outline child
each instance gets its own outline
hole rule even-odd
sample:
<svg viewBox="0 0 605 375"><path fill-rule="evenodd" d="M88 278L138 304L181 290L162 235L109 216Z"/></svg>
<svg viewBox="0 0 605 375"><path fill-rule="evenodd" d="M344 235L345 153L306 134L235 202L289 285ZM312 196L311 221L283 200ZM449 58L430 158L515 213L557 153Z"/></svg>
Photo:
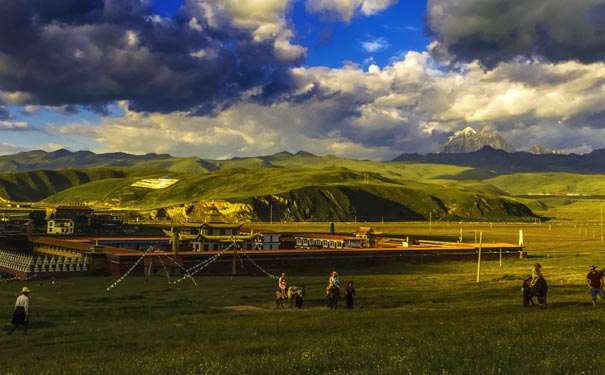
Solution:
<svg viewBox="0 0 605 375"><path fill-rule="evenodd" d="M329 283L327 287L326 288L326 293L327 295L330 293L330 289L334 286L340 289L339 275L338 274L336 271L333 271L329 279Z"/></svg>
<svg viewBox="0 0 605 375"><path fill-rule="evenodd" d="M278 287L281 293L281 297L284 298L286 298L286 289L287 285L286 278L286 274L282 272L281 276L278 281Z"/></svg>

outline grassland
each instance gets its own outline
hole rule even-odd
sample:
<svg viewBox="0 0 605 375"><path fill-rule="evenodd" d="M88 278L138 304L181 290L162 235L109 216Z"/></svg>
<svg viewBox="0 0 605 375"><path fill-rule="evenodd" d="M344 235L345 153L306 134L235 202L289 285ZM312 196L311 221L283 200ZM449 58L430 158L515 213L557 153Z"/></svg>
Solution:
<svg viewBox="0 0 605 375"><path fill-rule="evenodd" d="M148 282L137 276L128 276L109 291L105 289L118 278L104 277L61 279L53 286L41 280L0 284L1 316L8 320L19 289L25 284L31 289L32 313L30 334L24 337L20 331L0 342L3 374L112 374L135 373L158 374L485 374L597 374L603 371L598 351L601 345L600 331L604 328L605 301L593 309L584 279L590 263L605 265L600 223L554 223L482 224L464 223L368 224L388 234L430 238L456 238L461 230L464 242L472 242L479 233L484 242L501 241L516 242L519 229L523 229L529 258L482 262L477 282L477 263L469 261L410 265L398 263L381 266L339 269L343 281L354 281L357 289L356 309L331 311L326 308L323 292L330 269L269 269L270 274L287 271L290 284L306 284L307 292L302 309L275 310L273 297L276 281L259 272L258 276L196 276L197 286L189 280L171 285L166 277L154 277ZM522 307L520 285L536 261L541 263L550 286L547 310ZM336 230L344 232L357 227L356 223L336 223ZM313 224L318 228L328 228L327 224Z"/></svg>

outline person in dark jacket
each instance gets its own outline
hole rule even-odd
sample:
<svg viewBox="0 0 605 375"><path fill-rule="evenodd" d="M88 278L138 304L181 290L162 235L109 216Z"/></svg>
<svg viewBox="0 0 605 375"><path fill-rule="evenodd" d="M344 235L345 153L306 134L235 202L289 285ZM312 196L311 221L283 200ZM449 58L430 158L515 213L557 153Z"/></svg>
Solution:
<svg viewBox="0 0 605 375"><path fill-rule="evenodd" d="M345 292L346 294L346 304L347 308L352 309L353 307L353 299L356 295L355 290L353 284L353 282L348 282L346 288Z"/></svg>
<svg viewBox="0 0 605 375"><path fill-rule="evenodd" d="M596 296L599 295L601 299L605 299L605 293L603 290L603 288L605 281L603 274L597 271L595 265L590 265L590 272L588 273L586 278L588 287L591 289L591 293L592 305L596 307Z"/></svg>

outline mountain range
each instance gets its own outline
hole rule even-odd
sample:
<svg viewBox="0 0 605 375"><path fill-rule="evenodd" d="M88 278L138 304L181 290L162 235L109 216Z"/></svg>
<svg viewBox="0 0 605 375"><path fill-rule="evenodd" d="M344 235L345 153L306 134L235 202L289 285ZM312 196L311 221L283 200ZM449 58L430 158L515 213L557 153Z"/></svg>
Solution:
<svg viewBox="0 0 605 375"><path fill-rule="evenodd" d="M280 168L285 160L288 165L306 166L310 159L322 160L320 164L327 167L332 165L331 160L340 159L330 155L321 157L302 151L296 153L282 152L272 155L224 160L213 160L194 157L173 157L167 154L157 154L135 155L124 153L110 153L98 154L88 151L73 152L63 149L51 152L38 150L0 156L0 174L41 170L56 170L68 168L119 167L134 167L146 169L166 169L172 171L193 173L215 171L227 168ZM551 151L540 153L520 151L516 152L509 152L491 145L484 146L476 151L451 153L444 151L449 149L445 144L439 149L443 151L423 155L415 153L404 153L394 158L391 162L409 162L451 165L481 169L503 173L530 172L565 172L591 174L605 173L605 149L595 150L586 154L564 154Z"/></svg>
<svg viewBox="0 0 605 375"><path fill-rule="evenodd" d="M437 220L535 220L536 216L529 207L495 186L479 180L496 177L493 172L453 166L416 163L382 162L345 159L329 156L320 157L306 152L291 153L283 152L267 156L221 160L208 160L151 154L141 156L118 153L97 155L92 152L59 150L54 152L33 151L0 157L0 194L0 201L31 202L44 206L58 204L85 204L98 209L122 209L134 207L148 218L169 218L185 222L201 218L207 204L220 204L223 213L234 220L279 221L384 221ZM151 180L174 179L174 184L162 189L145 188Z"/></svg>
<svg viewBox="0 0 605 375"><path fill-rule="evenodd" d="M480 150L474 152L451 154L442 154L433 153L425 155L415 154L401 154L392 161L442 164L471 167L490 170L500 173L539 172L562 172L592 174L600 174L605 173L605 149L594 150L590 153L581 155L575 154L535 154L528 152L516 152L512 153L486 146Z"/></svg>
<svg viewBox="0 0 605 375"><path fill-rule="evenodd" d="M518 200L515 196L533 195L605 195L605 185L598 175L605 173L605 150L597 150L585 155L555 153L537 145L531 152L505 151L513 149L500 136L467 128L455 134L435 152L425 155L404 153L391 161L379 162L338 158L332 155L321 157L302 151L296 153L282 152L265 156L212 160L193 157L176 157L166 154L133 155L121 152L98 154L88 151L57 150L51 153L39 150L0 156L0 201L36 202L42 205L57 204L82 204L109 209L135 207L149 217L178 218L182 221L203 217L204 207L219 204L235 220L328 221L379 220L395 221L426 220L430 217L436 220L536 220L530 206L541 207L539 202ZM159 179L170 179L178 182L163 189L142 188ZM578 183L579 174L584 175Z"/></svg>

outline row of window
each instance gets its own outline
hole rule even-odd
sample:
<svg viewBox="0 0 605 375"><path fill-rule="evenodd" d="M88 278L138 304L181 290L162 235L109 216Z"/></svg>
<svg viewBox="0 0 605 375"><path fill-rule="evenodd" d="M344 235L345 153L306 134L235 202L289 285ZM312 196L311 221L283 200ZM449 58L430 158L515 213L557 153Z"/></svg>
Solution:
<svg viewBox="0 0 605 375"><path fill-rule="evenodd" d="M326 240L307 238L302 238L296 237L296 243L297 247L312 247L335 248L343 248L343 241Z"/></svg>

